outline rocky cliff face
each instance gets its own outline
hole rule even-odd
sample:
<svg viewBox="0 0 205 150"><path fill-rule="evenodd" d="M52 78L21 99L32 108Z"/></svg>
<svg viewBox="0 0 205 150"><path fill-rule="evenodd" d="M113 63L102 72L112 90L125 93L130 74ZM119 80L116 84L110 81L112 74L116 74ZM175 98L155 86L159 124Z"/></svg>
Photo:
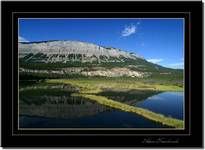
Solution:
<svg viewBox="0 0 205 150"><path fill-rule="evenodd" d="M75 41L48 41L44 42L23 43L19 43L19 57L21 58L25 58L25 61L39 62L50 63L60 62L64 63L71 62L95 62L99 63L104 62L123 62L127 60L127 59L131 59L133 60L139 58L143 59L142 58L142 57L136 54L129 53L116 48L112 48L104 47L90 43Z"/></svg>
<svg viewBox="0 0 205 150"><path fill-rule="evenodd" d="M71 75L92 76L115 77L144 77L149 76L155 71L159 72L159 70L165 69L158 65L151 63L147 61L142 57L136 54L130 53L120 49L116 48L100 46L95 44L85 42L73 41L45 41L41 42L20 43L18 44L19 56L19 72L23 74L23 73L36 74L45 74L47 75L54 74L58 76Z"/></svg>
<svg viewBox="0 0 205 150"><path fill-rule="evenodd" d="M38 70L19 68L19 72L22 73L33 73L50 74L55 74L60 75L67 74L74 75L78 74L84 76L93 76L110 77L138 77L140 78L151 75L149 74L151 73L145 72L134 71L128 68L122 67L124 68L119 68L117 67L109 69L108 68L100 67L95 67L90 70L89 68L85 67L72 67L68 68L64 68L56 70Z"/></svg>

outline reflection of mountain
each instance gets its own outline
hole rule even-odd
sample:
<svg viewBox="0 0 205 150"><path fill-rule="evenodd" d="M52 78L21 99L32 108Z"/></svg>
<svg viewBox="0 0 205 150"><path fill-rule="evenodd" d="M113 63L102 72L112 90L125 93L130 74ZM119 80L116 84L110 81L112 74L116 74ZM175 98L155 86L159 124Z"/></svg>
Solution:
<svg viewBox="0 0 205 150"><path fill-rule="evenodd" d="M19 97L20 107L19 112L20 110L20 115L39 116L43 117L62 118L69 118L85 116L92 115L96 113L107 110L109 109L99 104L91 102L87 100L77 97L72 97L71 95L74 91L75 93L77 89L71 86L67 85L54 85L56 86L49 85L51 86L45 85L37 85L33 86L28 86L20 89Z"/></svg>
<svg viewBox="0 0 205 150"><path fill-rule="evenodd" d="M78 117L87 116L93 115L97 113L109 110L110 109L106 107L96 103L94 104L90 103L83 103L81 104L73 104L75 105L67 104L43 104L39 106L40 105L21 105L20 108L20 115L38 116L52 118L74 118Z"/></svg>
<svg viewBox="0 0 205 150"><path fill-rule="evenodd" d="M37 116L52 118L75 118L84 116L88 116L96 114L100 112L109 111L113 109L81 97L71 97L71 93L76 91L72 87L63 85L59 86L59 85L56 86L28 86L24 88L21 88L20 93L20 115ZM146 91L134 90L118 91L110 90L106 90L103 92L99 93L99 95L102 95L112 99L118 101L132 105L136 104L137 102L142 101L148 97L158 93L157 91Z"/></svg>

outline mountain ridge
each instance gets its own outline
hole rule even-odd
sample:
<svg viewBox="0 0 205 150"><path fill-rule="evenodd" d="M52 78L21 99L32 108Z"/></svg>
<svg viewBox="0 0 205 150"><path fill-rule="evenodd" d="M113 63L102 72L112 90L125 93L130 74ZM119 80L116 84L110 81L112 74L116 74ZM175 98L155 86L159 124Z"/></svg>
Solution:
<svg viewBox="0 0 205 150"><path fill-rule="evenodd" d="M23 42L25 43L20 42L19 45L19 49L20 57L23 57L28 54L31 53L37 54L38 53L47 54L45 55L49 56L49 54L54 55L56 54L60 56L60 55L64 55L65 58L60 60L62 60L67 61L70 54L78 54L82 56L80 57L86 57L86 58L90 57L91 58L86 61L90 61L97 60L98 62L102 62L99 60L103 59L103 58L100 58L100 56L104 57L105 61L106 60L110 59L110 57L115 57L119 58L121 57L123 58L134 59L138 58L145 59L137 54L134 54L117 48L101 46L91 43L78 41L60 40L58 41L52 41L32 42ZM46 61L48 62L52 60L55 61L52 57L52 59ZM58 60L56 58L56 61L60 61ZM93 56L95 57L97 58L93 58ZM122 61L122 59L119 60Z"/></svg>
<svg viewBox="0 0 205 150"><path fill-rule="evenodd" d="M75 74L86 76L94 76L121 77L125 76L130 77L145 77L150 76L157 73L159 75L167 75L172 74L177 71L173 69L164 67L147 61L147 60L137 54L134 54L117 48L100 46L92 43L78 41L60 40L54 40L50 41L28 42L19 42L19 63L21 73L30 73L34 74L37 73L50 75L48 74L71 75Z"/></svg>
<svg viewBox="0 0 205 150"><path fill-rule="evenodd" d="M112 46L107 46L98 44L91 42L76 40L45 40L43 41L33 41L23 42L19 42L17 43L26 44L40 43L55 42L59 41L63 41L67 42L65 41L79 42L91 44L101 46L99 47L110 48L119 49L120 51L124 51L131 54L135 52L130 52L126 50L123 50L119 48L116 48ZM143 58L143 56L139 55L139 56Z"/></svg>

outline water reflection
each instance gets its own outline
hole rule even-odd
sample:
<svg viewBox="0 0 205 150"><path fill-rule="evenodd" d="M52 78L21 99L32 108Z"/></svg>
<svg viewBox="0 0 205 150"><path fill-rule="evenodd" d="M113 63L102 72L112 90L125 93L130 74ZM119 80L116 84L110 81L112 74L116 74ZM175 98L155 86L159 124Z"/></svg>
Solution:
<svg viewBox="0 0 205 150"><path fill-rule="evenodd" d="M138 103L142 101L143 101L149 97L153 97L152 96L163 92L151 90L127 90L123 89L121 90L105 89L104 91L98 94L99 95L104 96L110 99L121 102L131 105L135 105L134 106Z"/></svg>
<svg viewBox="0 0 205 150"><path fill-rule="evenodd" d="M55 127L59 128L62 127L79 128L77 127L86 128L93 128L97 127L104 128L109 128L111 127L116 128L121 127L126 128L130 127L135 128L162 128L166 126L147 119L143 117L136 114L114 109L97 103L95 101L91 101L82 97L73 97L72 94L79 92L79 89L66 84L67 85L53 85L43 84L38 84L26 85L20 86L19 93L19 99L20 127L26 128L33 127L46 127L51 128ZM166 109L171 105L173 96L169 96L169 101L166 106L161 102L154 104L157 98L159 102L161 98L160 93L162 92L150 90L129 90L123 89L119 90L109 89L104 89L102 93L98 93L98 95L104 96L113 100L128 104L133 106L137 106L147 108L155 112L159 112L163 114L166 111L156 111L159 110L171 110L177 114L179 111L173 108L179 108L174 106L169 109ZM180 95L177 92L176 98ZM177 99L176 102L175 104L177 105Z"/></svg>
<svg viewBox="0 0 205 150"><path fill-rule="evenodd" d="M19 108L20 115L37 116L53 118L73 118L85 116L93 115L97 113L110 110L112 108L109 108L91 101L84 99L86 98L76 97L72 97L71 94L75 91L74 89L68 86L64 86L64 85L59 88L59 86L55 86L47 88L44 86L27 87L20 91L19 96L20 110Z"/></svg>
<svg viewBox="0 0 205 150"><path fill-rule="evenodd" d="M75 97L71 96L72 93L76 93L80 90L68 85L36 85L34 86L27 86L20 89L19 97L20 109L20 115L35 116L54 118L73 118L93 115L101 112L108 111L112 110L112 108L102 105L88 99L81 97ZM155 91L142 91L138 90L122 91L117 91L106 89L102 92L98 94L104 96L105 96L114 100L122 102L127 104L134 105L139 102L159 92Z"/></svg>
<svg viewBox="0 0 205 150"><path fill-rule="evenodd" d="M185 110L183 109L184 103L184 99L183 92L162 92L164 93L157 94L153 96L148 98L141 102L135 105L138 107L140 107L148 109L157 113L160 113L165 115L171 117L183 120L183 115L184 115L183 111Z"/></svg>

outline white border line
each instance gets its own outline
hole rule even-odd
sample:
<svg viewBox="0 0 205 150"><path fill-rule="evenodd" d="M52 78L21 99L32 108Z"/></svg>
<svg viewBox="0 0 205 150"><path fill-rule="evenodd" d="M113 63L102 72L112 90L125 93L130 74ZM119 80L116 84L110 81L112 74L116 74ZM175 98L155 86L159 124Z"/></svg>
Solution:
<svg viewBox="0 0 205 150"><path fill-rule="evenodd" d="M151 2L149 1L153 2L151 1L156 2L164 2L166 1L164 0L137 0L139 2ZM60 0L58 1L54 0L43 0L44 1L60 2L67 2L69 1L67 0ZM99 1L111 2L115 2L120 1L125 2L124 0L115 0L109 1L111 0L101 0ZM20 1L33 2L37 2L35 1L39 2L42 2L42 0L33 0L30 1L26 0L22 0ZM181 1L185 2L187 1L192 2L196 1L200 2L202 0L180 0ZM74 0L76 1L70 0L69 2L75 2L75 1L79 2L83 2L83 1L87 2L87 0ZM3 2L18 1L20 0L2 0ZM167 0L166 2L178 2L179 0ZM136 0L127 0L126 2L136 2ZM88 2L100 2L97 0L91 0Z"/></svg>
<svg viewBox="0 0 205 150"><path fill-rule="evenodd" d="M185 31L184 33L185 27L185 18L181 17L177 18L63 18L63 17L61 18L18 18L18 22L19 20L20 19L183 19L184 26L183 30L184 34L183 38L184 44L185 45ZM143 129L150 130L159 130L158 128L127 128L129 129L123 128L93 128L95 129L87 128L78 128L76 129L79 130L86 130L84 129L91 130L97 130L101 129L106 130L117 130L121 129L126 130L132 130L134 129L139 130ZM184 99L185 97L185 59L184 60L184 73L183 75L184 79ZM47 128L30 128L28 129L22 129L25 130L32 130L30 129L38 130L44 130L49 129ZM59 130L68 129L72 130L77 128L52 128L55 130ZM184 114L183 115L184 122L185 124L185 99L184 102L183 108ZM182 130L180 129L164 128L160 128L160 130L167 130L167 129L172 130ZM103 13L101 12L85 12L86 13ZM118 12L121 13L134 13L132 12ZM182 13L188 13L190 17L190 12L179 12ZM13 126L13 113L12 114L12 128ZM12 64L12 77L13 75L13 62ZM12 24L13 22L13 14L16 12L13 12L12 15ZM68 13L77 13L75 12L65 12ZM185 55L185 48L185 47L183 49ZM17 12L20 13L27 13L25 12ZM19 29L19 22L18 24L18 31ZM102 12L105 13L111 13L109 12ZM13 27L12 29L12 35L13 33ZM50 127L49 130L53 130ZM40 12L34 12L37 13L42 13ZM59 13L64 13L62 12L56 12ZM19 91L18 93L18 98L19 96ZM19 112L19 107L18 109L18 114ZM57 13L55 12L50 12L53 13ZM114 13L118 13L116 12L111 12ZM139 12L134 12L137 13L141 13ZM18 123L19 121L19 117L18 118ZM49 12L45 12L43 13L47 13ZM79 13L83 13L83 12L79 12ZM159 12L157 13L161 13L163 12ZM170 12L166 12L164 13L168 13ZM172 13L176 13L178 12L174 12ZM12 48L13 50L13 46L12 44ZM12 54L12 58L13 60L13 56ZM191 123L191 119L190 117L190 121ZM53 134L49 134L47 135L51 135ZM150 13L151 12L146 12L148 13ZM145 12L141 12L144 13L146 13ZM156 13L158 12L153 12ZM19 69L18 72L19 74ZM13 85L13 80L12 83ZM19 128L19 123L18 126ZM105 134L108 135L110 134ZM125 135L127 134L122 134ZM140 134L135 134L138 135ZM161 134L164 135L166 134ZM172 134L175 135L177 134ZM182 135L184 134L179 134ZM184 58L185 56L184 54ZM11 110L13 111L13 109ZM19 114L17 115L19 116ZM26 135L28 135L27 133ZM55 135L57 135L56 133ZM60 135L62 135L61 133ZM71 135L70 133L69 135ZM113 135L112 133L111 135ZM114 135L116 135L115 133ZM117 135L119 135L118 133ZM133 135L132 133L131 135ZM144 133L143 135L145 135ZM148 135L150 135L149 133ZM156 135L155 133L154 135ZM187 135L186 133L185 135ZM12 42L13 44L13 41ZM190 47L189 48L190 50ZM19 62L19 59L18 60ZM19 84L18 85L19 87ZM13 94L12 95L13 97ZM190 102L189 103L190 105Z"/></svg>
<svg viewBox="0 0 205 150"><path fill-rule="evenodd" d="M117 130L121 129L126 130L130 130L134 129L138 130L140 129L157 130L161 129L159 130L183 130L181 129L164 128L92 128L94 129L88 128L27 128L29 129L25 128L19 128L19 117L18 118L18 129L25 130L46 130L44 129L49 130L58 130L67 129L71 130L75 129L80 130L86 130L84 129L91 130L97 130L101 129L106 130L113 130L113 129ZM168 19L166 20L171 19L183 19L183 40L185 45L184 37L185 31L184 33L185 26L184 22L184 18L22 18L18 18L18 31L19 29L19 20L22 19L27 19L31 20L40 19L46 20L44 19L60 19L58 20L65 19L71 19L69 20L76 19L74 20L83 19L91 19L95 20L96 19L96 20L103 19L117 19L115 20L120 19L118 20L123 19L125 20L130 19L154 19L152 20L157 19ZM185 123L185 102L183 99L183 119ZM19 102L19 93L18 91L18 103ZM19 112L20 111L18 111L18 116L19 116ZM183 49L184 51L184 47L183 45ZM183 77L184 79L184 75L183 73ZM20 109L19 108L18 106L18 110ZM19 36L19 31L18 34ZM19 74L19 69L18 72ZM185 89L184 92L185 94ZM18 104L19 107L19 104L19 103ZM185 129L184 127L183 129ZM19 59L18 60L19 62ZM19 87L19 84L18 85ZM184 96L183 97L184 99Z"/></svg>

